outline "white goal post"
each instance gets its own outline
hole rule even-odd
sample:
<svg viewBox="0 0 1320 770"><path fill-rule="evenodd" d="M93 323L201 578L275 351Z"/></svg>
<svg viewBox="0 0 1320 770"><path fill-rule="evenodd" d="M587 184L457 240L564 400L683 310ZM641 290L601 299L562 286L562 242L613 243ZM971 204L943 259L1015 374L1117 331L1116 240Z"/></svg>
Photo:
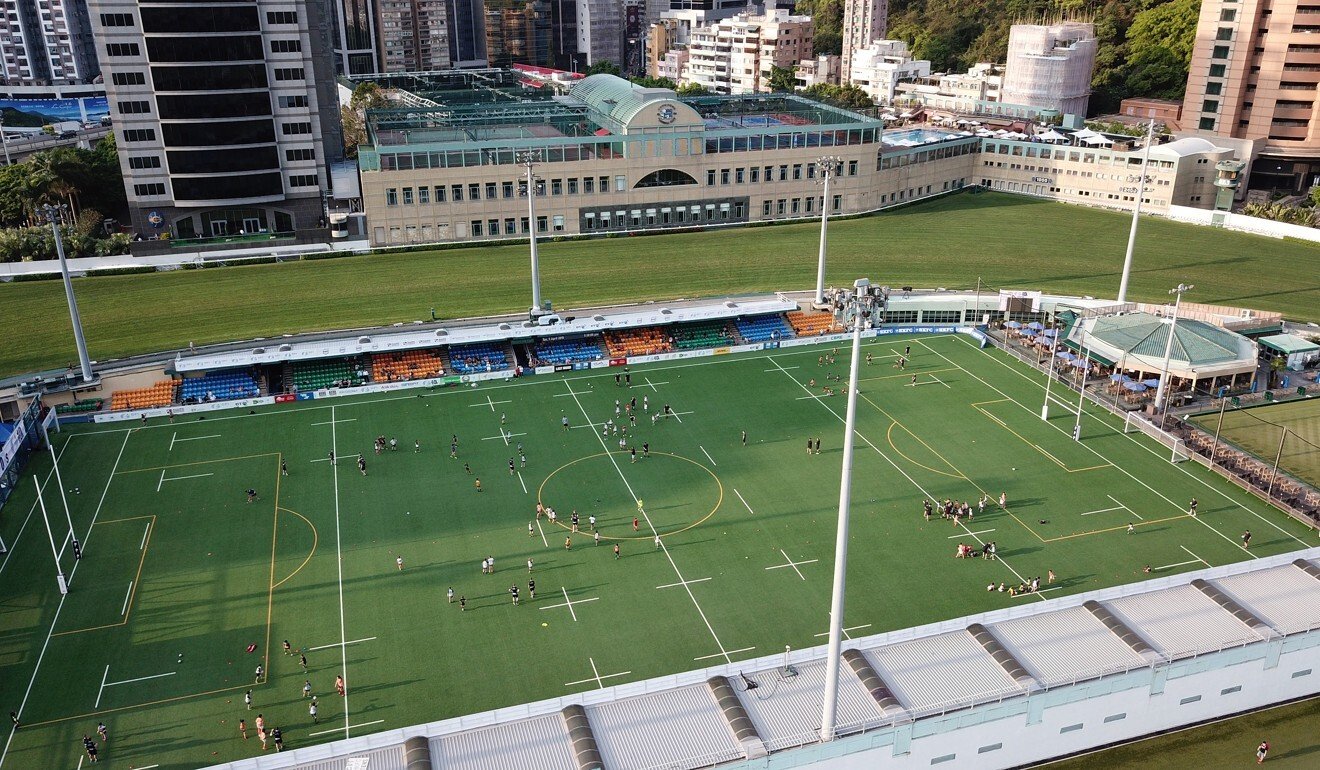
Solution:
<svg viewBox="0 0 1320 770"><path fill-rule="evenodd" d="M1124 434L1140 432L1159 442L1171 451L1170 462L1175 463L1186 461L1190 459L1190 454L1186 447L1184 440L1173 435L1147 420L1140 412L1133 411L1126 414L1124 422Z"/></svg>

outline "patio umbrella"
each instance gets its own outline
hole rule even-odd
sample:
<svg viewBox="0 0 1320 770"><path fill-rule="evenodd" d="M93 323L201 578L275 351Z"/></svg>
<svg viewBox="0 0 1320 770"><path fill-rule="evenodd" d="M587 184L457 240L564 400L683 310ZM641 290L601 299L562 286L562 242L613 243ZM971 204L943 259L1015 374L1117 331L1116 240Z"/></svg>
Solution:
<svg viewBox="0 0 1320 770"><path fill-rule="evenodd" d="M1048 328L1040 332L1041 336L1052 337L1057 336L1058 330L1053 328Z"/></svg>
<svg viewBox="0 0 1320 770"><path fill-rule="evenodd" d="M970 121L961 118L956 121L955 122L956 125L968 125Z"/></svg>
<svg viewBox="0 0 1320 770"><path fill-rule="evenodd" d="M1071 362L1074 367L1079 368L1084 368L1089 365L1089 361L1087 359L1078 357Z"/></svg>
<svg viewBox="0 0 1320 770"><path fill-rule="evenodd" d="M1142 392L1147 390L1147 386L1142 383L1133 381L1123 383L1122 387L1127 390L1133 392Z"/></svg>
<svg viewBox="0 0 1320 770"><path fill-rule="evenodd" d="M1035 330L1039 330L1043 328L1043 324L1037 321L1034 321L1028 324L1027 323L1027 328Z"/></svg>
<svg viewBox="0 0 1320 770"><path fill-rule="evenodd" d="M1061 351L1056 354L1056 358L1057 357L1065 361L1069 361L1070 362L1076 359L1076 355L1068 351Z"/></svg>
<svg viewBox="0 0 1320 770"><path fill-rule="evenodd" d="M1111 382L1118 383L1124 382L1127 376L1120 373L1115 373L1110 375L1109 379Z"/></svg>
<svg viewBox="0 0 1320 770"><path fill-rule="evenodd" d="M1006 322L1005 326L1009 328L1017 329L1022 327L1022 325L1019 321L1010 321Z"/></svg>
<svg viewBox="0 0 1320 770"><path fill-rule="evenodd" d="M1159 383L1159 378L1150 378L1141 381L1144 386L1152 388L1158 387Z"/></svg>

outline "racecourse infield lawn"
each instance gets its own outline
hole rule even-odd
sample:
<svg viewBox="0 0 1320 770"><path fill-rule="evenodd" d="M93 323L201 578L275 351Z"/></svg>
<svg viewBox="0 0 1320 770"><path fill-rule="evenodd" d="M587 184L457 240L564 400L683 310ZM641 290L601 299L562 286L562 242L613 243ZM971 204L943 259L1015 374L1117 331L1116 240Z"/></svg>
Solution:
<svg viewBox="0 0 1320 770"><path fill-rule="evenodd" d="M41 456L0 518L0 533L13 548L0 564L0 705L21 711L23 726L4 743L3 767L77 768L83 736L104 719L112 737L101 756L111 767L191 768L260 753L256 739L242 740L236 722L262 715L294 747L434 720L825 643L845 397L824 392L848 373L846 348L831 365L829 346L806 347L633 367L631 388L615 385L615 368L462 387L289 404L168 420L68 427L56 440L71 518L87 549L81 563L63 550L71 592L61 601L31 478L49 479L49 459ZM1306 547L1315 533L1192 463L1169 464L1167 450L1100 412L1084 414L1081 442L1071 440L1072 416L1057 406L1049 422L1040 420L1042 376L961 334L872 340L860 387L846 627L851 638L1144 579L1234 562ZM1008 500L959 525L921 516L922 498L976 500L982 493ZM599 427L634 397L639 417L625 450ZM1017 584L1052 571L1059 579L1034 595L986 592L988 583ZM997 542L1000 560L953 559L957 544ZM57 485L45 492L58 545L67 531ZM310 680L321 710L314 723L300 689ZM308 673L279 647L284 639L308 655ZM558 509L558 523L534 517L537 499ZM397 451L372 452L378 434L399 439ZM900 370L895 359L909 345L912 360ZM333 692L339 674L346 676L347 697ZM806 454L807 439L820 438L820 454ZM1200 500L1199 518L1186 515L1192 496ZM479 569L487 556L496 558L493 576ZM591 514L602 536L598 546L589 532ZM445 600L451 586L467 609ZM584 531L569 532L574 509Z"/></svg>
<svg viewBox="0 0 1320 770"><path fill-rule="evenodd" d="M528 307L530 271L525 243L275 264L82 279L74 281L92 358L101 360L235 339L429 319L431 307L443 318L493 315ZM988 289L1023 288L1110 298L1116 294L1131 218L1125 214L998 193L964 192L861 218L831 222L827 280L845 286L861 275L894 286L972 288L980 277ZM770 227L743 227L698 233L559 242L543 239L540 248L543 295L560 307L577 307L661 299L800 289L814 286L819 227L810 222ZM1186 300L1278 311L1295 320L1320 321L1318 246L1150 218L1142 219L1130 289L1132 299L1164 302L1169 288L1185 281L1197 285ZM23 335L0 349L0 377L77 362L63 292L59 281L0 284L0 304L10 319L24 319Z"/></svg>

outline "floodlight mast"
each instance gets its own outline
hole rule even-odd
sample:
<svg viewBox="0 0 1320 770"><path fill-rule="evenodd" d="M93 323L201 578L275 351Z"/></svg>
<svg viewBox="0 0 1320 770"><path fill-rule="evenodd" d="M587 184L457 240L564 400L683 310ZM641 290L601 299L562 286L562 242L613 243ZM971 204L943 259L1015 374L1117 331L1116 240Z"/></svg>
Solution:
<svg viewBox="0 0 1320 770"><path fill-rule="evenodd" d="M816 167L823 179L823 194L821 208L821 225L819 241L818 264L817 278L814 303L819 306L824 304L825 277L827 246L827 234L830 205L830 183L842 160L835 156L822 156L816 160Z"/></svg>
<svg viewBox="0 0 1320 770"><path fill-rule="evenodd" d="M80 363L82 380L86 383L93 381L93 374L81 323L79 311L74 294L59 227L59 219L66 207L62 205L56 206L45 204L38 209L51 225L54 236L56 249Z"/></svg>
<svg viewBox="0 0 1320 770"><path fill-rule="evenodd" d="M1140 178L1126 250L1117 300L1118 303L1125 303L1129 281L1138 226L1147 179L1147 173L1155 123L1153 119L1148 124Z"/></svg>
<svg viewBox="0 0 1320 770"><path fill-rule="evenodd" d="M1167 293L1175 295L1175 301L1165 349L1163 366L1154 402L1155 407L1161 414L1160 427L1163 428L1164 415L1167 410L1166 400L1169 389L1167 383L1176 328L1182 295L1194 288L1194 285L1180 284Z"/></svg>
<svg viewBox="0 0 1320 770"><path fill-rule="evenodd" d="M820 735L822 741L834 740L835 732L846 580L846 570L856 409L858 392L861 334L864 326L875 311L876 301L869 280L862 278L854 283L855 293L846 299L842 310L845 320L850 316L853 323L853 339L849 379L838 515L828 649Z"/></svg>
<svg viewBox="0 0 1320 770"><path fill-rule="evenodd" d="M528 204L528 226L531 270L532 310L533 315L540 313L542 308L537 237L537 222L535 212L535 178L533 174L533 168L541 159L540 151L532 151L519 153L516 158L517 162L524 166L526 179L526 192Z"/></svg>

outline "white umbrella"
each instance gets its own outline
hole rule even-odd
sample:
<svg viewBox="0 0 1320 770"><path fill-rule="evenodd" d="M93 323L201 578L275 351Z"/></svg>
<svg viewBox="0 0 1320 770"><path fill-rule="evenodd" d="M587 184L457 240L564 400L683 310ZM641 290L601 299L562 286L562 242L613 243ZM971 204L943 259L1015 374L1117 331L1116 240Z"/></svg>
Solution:
<svg viewBox="0 0 1320 770"><path fill-rule="evenodd" d="M957 125L968 125L969 121L965 119L959 119L954 123Z"/></svg>
<svg viewBox="0 0 1320 770"><path fill-rule="evenodd" d="M913 117L913 113L909 111L902 112L900 117L906 119Z"/></svg>
<svg viewBox="0 0 1320 770"><path fill-rule="evenodd" d="M1040 134L1038 134L1036 138L1046 142L1053 142L1064 141L1068 137L1053 129L1051 129Z"/></svg>
<svg viewBox="0 0 1320 770"><path fill-rule="evenodd" d="M959 135L964 137L969 136L974 136L971 132L963 130L965 131L959 131Z"/></svg>

